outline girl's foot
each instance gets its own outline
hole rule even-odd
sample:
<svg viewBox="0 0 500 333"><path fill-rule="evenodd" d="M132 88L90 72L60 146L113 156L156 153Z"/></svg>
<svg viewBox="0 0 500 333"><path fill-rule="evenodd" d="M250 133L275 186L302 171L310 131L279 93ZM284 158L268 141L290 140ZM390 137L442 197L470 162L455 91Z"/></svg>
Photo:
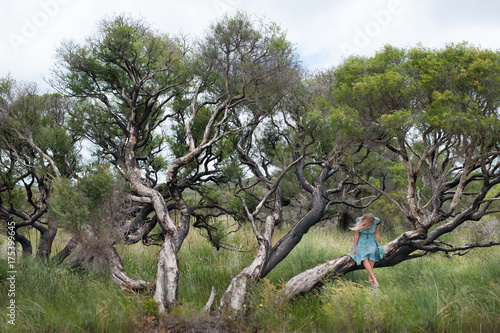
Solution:
<svg viewBox="0 0 500 333"><path fill-rule="evenodd" d="M378 288L379 286L377 281L375 281L377 280L373 281L374 285L374 287Z"/></svg>

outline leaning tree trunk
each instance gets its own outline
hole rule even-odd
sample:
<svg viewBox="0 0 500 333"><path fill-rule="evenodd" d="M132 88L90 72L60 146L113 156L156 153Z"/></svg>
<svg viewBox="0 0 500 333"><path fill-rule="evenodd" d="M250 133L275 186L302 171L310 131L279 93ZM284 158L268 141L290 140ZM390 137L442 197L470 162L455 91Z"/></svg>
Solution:
<svg viewBox="0 0 500 333"><path fill-rule="evenodd" d="M243 311L248 289L259 279L260 273L266 261L268 254L267 247L263 244L261 244L257 253L252 263L241 271L240 273L233 278L229 286L224 293L219 303L219 307L221 311L229 310L229 311L238 313Z"/></svg>
<svg viewBox="0 0 500 333"><path fill-rule="evenodd" d="M327 207L328 202L324 198L324 194L320 186L313 189L311 195L313 199L313 205L309 211L293 226L287 234L277 241L269 251L269 258L262 270L259 278L264 278L268 274L281 262L282 262L301 240L304 235L315 225L319 222L324 215L325 208Z"/></svg>
<svg viewBox="0 0 500 333"><path fill-rule="evenodd" d="M354 270L361 269L350 256L344 255L316 266L297 275L290 279L286 284L284 288L284 293L287 299L290 299L297 295L308 292L314 288L321 286L325 281L334 279ZM398 237L389 243L383 246L386 257L375 265L378 267L392 266L407 259L410 254L416 250L416 248L408 246L410 241L424 238L425 234L419 231L408 231Z"/></svg>
<svg viewBox="0 0 500 333"><path fill-rule="evenodd" d="M68 242L66 246L58 253L52 258L52 261L59 264L63 262L73 251L77 246L79 243L77 236L73 236Z"/></svg>
<svg viewBox="0 0 500 333"><path fill-rule="evenodd" d="M221 298L219 305L219 310L224 311L228 310L235 313L240 313L244 311L245 299L250 288L259 280L262 270L269 259L269 253L274 227L280 216L281 202L278 200L280 195L277 195L275 205L275 214L267 216L263 228L262 232L259 232L256 225L255 220L252 220L252 226L259 244L259 247L252 263L241 271L238 275L233 278L230 285Z"/></svg>

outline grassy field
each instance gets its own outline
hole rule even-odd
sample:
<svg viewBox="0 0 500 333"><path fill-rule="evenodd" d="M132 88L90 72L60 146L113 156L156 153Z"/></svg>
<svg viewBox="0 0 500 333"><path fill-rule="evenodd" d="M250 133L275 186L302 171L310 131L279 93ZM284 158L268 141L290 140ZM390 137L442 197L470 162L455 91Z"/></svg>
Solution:
<svg viewBox="0 0 500 333"><path fill-rule="evenodd" d="M405 262L393 267L374 270L381 287L376 289L366 283L367 273L363 270L353 272L309 294L296 298L287 304L279 300L280 285L294 275L321 262L349 252L352 241L352 233L317 228L309 232L297 248L263 281L257 285L246 306L250 310L245 318L234 320L213 318L201 311L209 296L212 286L216 287L219 297L235 274L251 261L255 244L249 231L234 234L226 241L243 251L216 250L194 229L187 238L179 254L180 276L179 297L182 304L170 314L162 317L158 315L155 304L149 296L126 293L113 284L107 274L75 272L36 262L32 259L17 260L16 289L15 299L17 307L15 326L7 324L8 288L6 261L0 261L0 304L2 309L0 331L13 332L141 332L145 331L174 332L219 331L252 332L500 332L500 247L476 249L465 256L447 257L440 253ZM117 247L118 252L123 255L126 268L132 277L153 280L156 273L156 248L135 245L131 247ZM447 241L467 242L456 235ZM382 245L392 238L388 235L382 235ZM280 229L277 234L286 232Z"/></svg>

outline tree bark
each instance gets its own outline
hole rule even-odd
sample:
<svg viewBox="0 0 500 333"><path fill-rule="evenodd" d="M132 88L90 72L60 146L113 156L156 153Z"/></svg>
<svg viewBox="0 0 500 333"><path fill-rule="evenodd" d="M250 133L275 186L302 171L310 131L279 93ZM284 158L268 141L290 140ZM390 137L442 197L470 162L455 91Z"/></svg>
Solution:
<svg viewBox="0 0 500 333"><path fill-rule="evenodd" d="M328 202L323 199L322 192L317 188L312 192L313 200L313 206L292 228L287 234L277 241L275 245L269 250L269 258L262 270L259 278L264 278L268 274L289 254L300 241L304 235L308 232L310 228L319 222L323 216Z"/></svg>
<svg viewBox="0 0 500 333"><path fill-rule="evenodd" d="M209 298L209 299L206 304L203 308L203 311L208 312L209 312L214 301L216 296L216 290L214 286L212 286L211 294Z"/></svg>
<svg viewBox="0 0 500 333"><path fill-rule="evenodd" d="M57 263L62 263L73 251L77 246L79 242L78 243L78 239L74 236L70 240L64 248L57 254L52 258L53 261Z"/></svg>
<svg viewBox="0 0 500 333"><path fill-rule="evenodd" d="M158 267L155 294L153 298L159 305L159 312L162 313L171 308L177 306L178 282L179 276L178 263L173 241L171 238L172 236L167 235L158 254Z"/></svg>
<svg viewBox="0 0 500 333"><path fill-rule="evenodd" d="M134 221L130 224L128 229L126 233L127 236L134 233L139 229L146 223L147 217L150 213L154 211L153 205L150 202L143 207L142 208L134 219Z"/></svg>
<svg viewBox="0 0 500 333"><path fill-rule="evenodd" d="M34 222L33 227L36 228L40 233L40 242L37 251L37 257L46 259L50 257L51 247L52 243L57 234L57 228L53 225L50 226L50 229L42 225L38 222Z"/></svg>
<svg viewBox="0 0 500 333"><path fill-rule="evenodd" d="M20 233L16 230L15 232L14 239L21 244L22 248L23 258L26 258L32 255L33 251L33 249L30 241L24 235Z"/></svg>
<svg viewBox="0 0 500 333"><path fill-rule="evenodd" d="M227 309L233 312L238 313L243 311L248 288L258 280L261 271L266 261L267 254L267 250L264 245L260 245L257 253L252 263L233 278L229 286L226 290L221 298L219 305L223 311Z"/></svg>
<svg viewBox="0 0 500 333"><path fill-rule="evenodd" d="M85 248L82 243L82 247L78 253L73 257L69 260L63 263L62 267L69 267L86 269L90 268L95 259L95 254ZM96 269L98 265L94 263L94 266L93 264L94 270Z"/></svg>
<svg viewBox="0 0 500 333"><path fill-rule="evenodd" d="M144 239L150 231L154 229L158 221L156 214L149 221L147 218L150 213L154 212L154 208L152 203L147 204L141 208L131 224L130 224L128 229L125 235L125 244L129 245L134 244ZM163 193L162 190L166 187L160 185L153 188L163 194L163 198L167 198L171 195L169 192Z"/></svg>
<svg viewBox="0 0 500 333"><path fill-rule="evenodd" d="M150 287L150 283L143 280L135 280L130 278L127 274L124 268L123 263L120 257L113 246L110 246L106 252L106 257L108 264L109 269L112 280L117 284L124 290L137 292L138 291L142 291Z"/></svg>
<svg viewBox="0 0 500 333"><path fill-rule="evenodd" d="M165 233L165 238L158 254L157 274L155 294L153 298L159 305L159 312L162 313L171 308L177 305L178 286L179 272L177 258L176 237L177 227L169 214L168 209L162 194L157 190L153 188L149 188L142 183L141 178L141 172L136 164L134 145L136 138L131 134L129 146L127 145L124 163L124 168L126 172L132 191L143 197L149 198L158 220L158 222Z"/></svg>

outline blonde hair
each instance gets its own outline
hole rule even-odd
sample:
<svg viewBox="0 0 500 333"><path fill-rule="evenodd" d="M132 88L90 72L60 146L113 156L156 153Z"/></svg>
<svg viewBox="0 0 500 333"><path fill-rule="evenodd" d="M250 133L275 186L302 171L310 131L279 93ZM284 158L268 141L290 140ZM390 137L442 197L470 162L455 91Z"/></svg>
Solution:
<svg viewBox="0 0 500 333"><path fill-rule="evenodd" d="M354 231L359 231L367 229L371 227L372 227L375 222L375 218L373 214L369 213L363 215L359 221L360 222L356 223L353 227L349 228Z"/></svg>

